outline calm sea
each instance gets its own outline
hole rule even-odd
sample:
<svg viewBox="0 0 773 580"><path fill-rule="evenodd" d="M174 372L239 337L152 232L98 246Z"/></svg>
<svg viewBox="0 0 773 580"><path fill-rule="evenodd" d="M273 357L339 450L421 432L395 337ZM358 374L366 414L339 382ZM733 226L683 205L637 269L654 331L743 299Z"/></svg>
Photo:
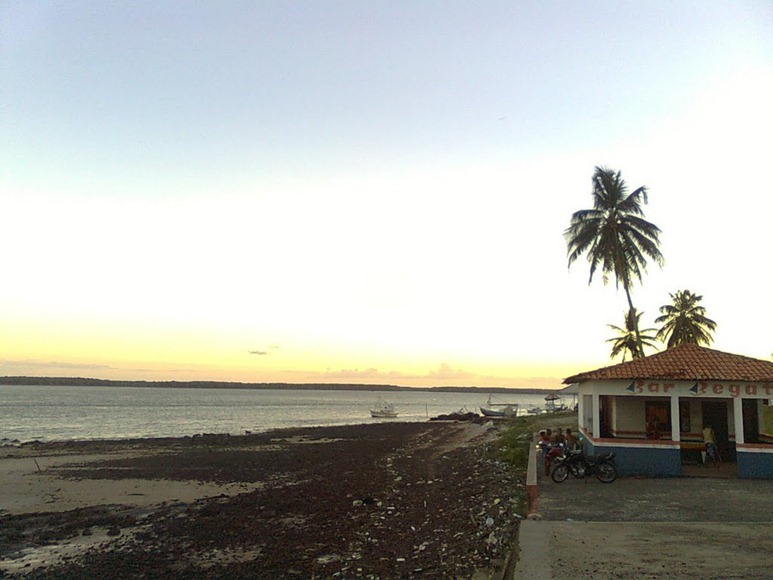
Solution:
<svg viewBox="0 0 773 580"><path fill-rule="evenodd" d="M174 437L204 433L242 434L246 431L258 432L279 428L369 423L386 421L371 418L369 409L381 399L395 404L399 415L396 421L424 421L429 417L465 410L479 412L479 406L486 403L486 396L481 394L416 391L395 391L383 392L319 390L201 389L123 387L34 386L0 385L0 440L5 444L17 440L21 442L84 439L116 439L146 437ZM544 405L544 395L519 394L515 396L499 394L492 397L493 402L517 402L524 408Z"/></svg>

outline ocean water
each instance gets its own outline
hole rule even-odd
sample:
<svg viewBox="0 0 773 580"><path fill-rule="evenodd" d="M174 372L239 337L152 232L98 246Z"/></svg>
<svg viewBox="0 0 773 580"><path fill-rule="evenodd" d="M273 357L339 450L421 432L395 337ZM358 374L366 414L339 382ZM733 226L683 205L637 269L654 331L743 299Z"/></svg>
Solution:
<svg viewBox="0 0 773 580"><path fill-rule="evenodd" d="M399 416L394 421L426 421L429 417L465 410L479 412L479 406L486 404L486 396L478 393L456 393L401 390L384 392L330 390L260 389L203 389L138 387L31 386L0 385L0 440L6 444L13 442L102 439L119 439L145 437L175 437L205 433L242 434L246 431L259 432L280 428L370 423L386 421L371 418L369 409L381 399L395 403ZM523 409L532 406L544 406L544 395L520 394L516 396L498 394L491 397L494 402L518 402Z"/></svg>

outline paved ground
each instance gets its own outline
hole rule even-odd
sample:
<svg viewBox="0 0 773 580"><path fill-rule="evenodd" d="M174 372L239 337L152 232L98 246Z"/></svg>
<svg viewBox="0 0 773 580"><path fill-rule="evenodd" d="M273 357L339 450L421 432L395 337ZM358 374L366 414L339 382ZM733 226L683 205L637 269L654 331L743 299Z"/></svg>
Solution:
<svg viewBox="0 0 773 580"><path fill-rule="evenodd" d="M773 532L773 481L753 480L690 478L623 478L611 484L604 484L594 480L569 480L557 485L543 475L539 478L539 497L538 512L543 520L522 522L519 534L520 552L514 579L639 578L773 578L773 562L771 555Z"/></svg>

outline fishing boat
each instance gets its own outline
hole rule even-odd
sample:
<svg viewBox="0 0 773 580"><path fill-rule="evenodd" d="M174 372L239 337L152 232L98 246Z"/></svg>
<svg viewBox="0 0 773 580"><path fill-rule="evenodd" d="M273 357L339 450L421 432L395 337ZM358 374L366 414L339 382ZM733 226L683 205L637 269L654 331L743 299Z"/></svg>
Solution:
<svg viewBox="0 0 773 580"><path fill-rule="evenodd" d="M498 418L513 417L517 415L519 407L518 403L493 403L490 396L489 396L485 406L480 406L480 411L485 417Z"/></svg>
<svg viewBox="0 0 773 580"><path fill-rule="evenodd" d="M370 409L371 417L376 418L395 418L398 414L393 403L387 402L380 402L374 407Z"/></svg>

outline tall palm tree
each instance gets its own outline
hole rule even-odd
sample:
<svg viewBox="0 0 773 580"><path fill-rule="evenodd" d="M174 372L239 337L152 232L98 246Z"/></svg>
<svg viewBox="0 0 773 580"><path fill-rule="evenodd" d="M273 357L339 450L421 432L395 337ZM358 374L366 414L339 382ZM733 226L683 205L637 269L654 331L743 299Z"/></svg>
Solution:
<svg viewBox="0 0 773 580"><path fill-rule="evenodd" d="M608 283L610 276L614 277L617 288L621 284L626 294L630 313L638 327L634 329L639 355L643 357L643 347L631 295L631 288L635 277L641 282L649 258L662 266L663 257L659 249L659 236L661 229L644 219L642 205L647 203L647 190L644 185L629 194L627 186L620 173L608 168L596 166L593 177L593 209L580 210L573 214L569 226L564 233L567 245L569 266L585 252L590 265L589 285L597 269L601 268L603 283Z"/></svg>
<svg viewBox="0 0 773 580"><path fill-rule="evenodd" d="M670 295L672 299L672 304L665 305L660 307L661 316L654 321L663 324L657 334L657 338L667 343L667 349L685 343L708 346L713 340L711 333L716 330L716 323L705 316L705 308L697 304L703 299L703 295L697 295L688 290L682 290Z"/></svg>
<svg viewBox="0 0 773 580"><path fill-rule="evenodd" d="M624 327L620 327L610 324L606 325L617 332L618 336L606 340L613 343L610 358L614 358L622 354L622 362L625 362L627 354L630 354L631 359L641 358L643 356L640 351L636 333L639 327L639 319L643 313L637 313L635 309L626 312L624 316L625 320ZM649 328L640 331L641 345L657 349L656 340L656 335L647 333L653 333L657 330L653 328Z"/></svg>

